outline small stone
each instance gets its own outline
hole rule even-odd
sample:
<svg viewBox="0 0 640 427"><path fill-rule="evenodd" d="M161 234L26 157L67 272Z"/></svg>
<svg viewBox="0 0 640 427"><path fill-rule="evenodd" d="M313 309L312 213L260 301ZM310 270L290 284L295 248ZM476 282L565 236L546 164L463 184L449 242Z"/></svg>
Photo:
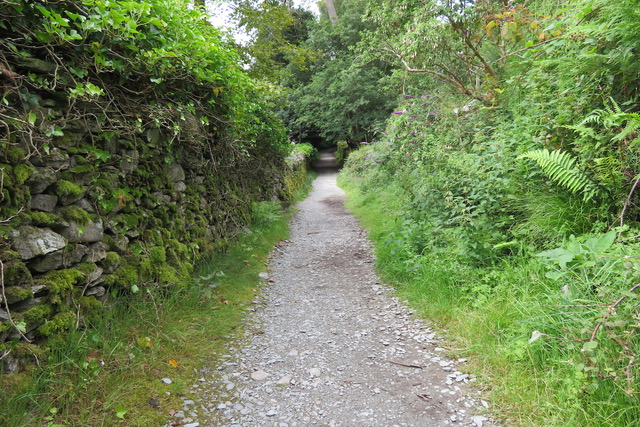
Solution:
<svg viewBox="0 0 640 427"><path fill-rule="evenodd" d="M184 426L182 427L198 427L200 426L199 422L194 422L192 423L184 424Z"/></svg>
<svg viewBox="0 0 640 427"><path fill-rule="evenodd" d="M485 421L487 421L489 420L485 417L481 416L473 416L472 419L472 421L475 427L482 427Z"/></svg>
<svg viewBox="0 0 640 427"><path fill-rule="evenodd" d="M223 410L227 409L227 405L223 403L220 403L217 407L216 409L221 410Z"/></svg>
<svg viewBox="0 0 640 427"><path fill-rule="evenodd" d="M257 370L251 374L251 378L256 381L263 381L267 379L269 375L265 372L261 370Z"/></svg>
<svg viewBox="0 0 640 427"><path fill-rule="evenodd" d="M172 384L172 380L168 378L162 378L161 381L165 384L169 385Z"/></svg>
<svg viewBox="0 0 640 427"><path fill-rule="evenodd" d="M192 400L186 400L185 399L184 404L188 406L191 405L195 404L196 403Z"/></svg>
<svg viewBox="0 0 640 427"><path fill-rule="evenodd" d="M183 181L178 181L174 186L175 191L181 193L186 191L187 190L187 186L186 185Z"/></svg>
<svg viewBox="0 0 640 427"><path fill-rule="evenodd" d="M84 295L87 296L92 296L98 298L102 297L106 294L106 290L107 289L102 286L97 286L90 288L88 288Z"/></svg>
<svg viewBox="0 0 640 427"><path fill-rule="evenodd" d="M277 385L284 386L288 386L290 383L292 378L290 377L292 376L285 376L278 380Z"/></svg>
<svg viewBox="0 0 640 427"><path fill-rule="evenodd" d="M184 170L181 165L177 164L171 164L167 165L165 169L167 177L169 181L175 183L180 181L184 181L186 177Z"/></svg>
<svg viewBox="0 0 640 427"><path fill-rule="evenodd" d="M312 368L308 370L310 371L309 372L310 376L315 377L319 377L321 374L321 370L317 368Z"/></svg>
<svg viewBox="0 0 640 427"><path fill-rule="evenodd" d="M261 272L260 274L259 272L259 278L264 280L268 280L269 278L269 274L265 272Z"/></svg>
<svg viewBox="0 0 640 427"><path fill-rule="evenodd" d="M275 410L270 410L264 414L268 417L272 417L278 414L277 413Z"/></svg>

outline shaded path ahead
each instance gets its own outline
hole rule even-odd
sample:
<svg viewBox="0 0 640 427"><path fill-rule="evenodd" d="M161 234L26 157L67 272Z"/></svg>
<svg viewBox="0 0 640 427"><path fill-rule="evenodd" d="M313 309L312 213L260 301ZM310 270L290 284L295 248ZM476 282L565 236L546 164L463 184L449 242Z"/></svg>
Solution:
<svg viewBox="0 0 640 427"><path fill-rule="evenodd" d="M309 198L298 205L299 210L293 222L290 241L280 246L270 265L269 283L255 303L255 311L249 315L246 334L230 346L230 353L220 367L212 367L193 389L199 399L185 403L185 416L192 418L193 426L397 426L488 425L487 419L474 413L485 405L465 384L473 379L461 372L464 360L448 361L438 344L441 340L422 322L412 319L409 311L400 304L379 281L374 271L371 245L355 218L343 207L344 193L337 186L335 164L330 154L324 153L319 165L320 174Z"/></svg>

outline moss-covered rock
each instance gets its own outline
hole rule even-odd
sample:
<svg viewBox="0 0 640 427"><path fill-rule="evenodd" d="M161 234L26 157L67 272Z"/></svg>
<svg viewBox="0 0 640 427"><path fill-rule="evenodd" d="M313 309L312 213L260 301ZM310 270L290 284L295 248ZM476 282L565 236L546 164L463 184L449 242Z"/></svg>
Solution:
<svg viewBox="0 0 640 427"><path fill-rule="evenodd" d="M75 206L67 206L60 209L59 211L59 215L67 221L74 222L80 225L87 225L92 218L90 214L82 208Z"/></svg>
<svg viewBox="0 0 640 427"><path fill-rule="evenodd" d="M61 179L55 183L54 188L54 192L59 198L61 204L65 205L69 205L75 202L83 197L86 191L86 189L74 183L67 180Z"/></svg>
<svg viewBox="0 0 640 427"><path fill-rule="evenodd" d="M57 270L47 273L36 280L36 284L45 286L49 291L51 295L70 295L75 285L82 281L85 275L80 271L76 269L65 269L63 270Z"/></svg>
<svg viewBox="0 0 640 427"><path fill-rule="evenodd" d="M54 310L52 306L45 303L34 306L22 314L22 319L31 327L29 328L34 328L42 324L49 318L53 315Z"/></svg>
<svg viewBox="0 0 640 427"><path fill-rule="evenodd" d="M62 218L60 216L50 213L34 211L30 213L31 224L33 225L45 227L50 227L58 225L62 222Z"/></svg>
<svg viewBox="0 0 640 427"><path fill-rule="evenodd" d="M101 317L104 312L105 308L100 301L93 297L83 296L78 299L77 303L80 308L81 319L85 322L91 322L97 320Z"/></svg>
<svg viewBox="0 0 640 427"><path fill-rule="evenodd" d="M31 176L35 172L35 168L26 164L22 163L16 165L13 170L16 185L21 185L25 183Z"/></svg>
<svg viewBox="0 0 640 427"><path fill-rule="evenodd" d="M5 288L5 295L7 300L6 302L11 305L25 300L33 298L33 293L30 288L19 286L10 286Z"/></svg>
<svg viewBox="0 0 640 427"><path fill-rule="evenodd" d="M110 274L117 270L121 263L121 258L119 254L115 252L107 252L106 257L100 262L100 266L103 268L105 273Z"/></svg>
<svg viewBox="0 0 640 427"><path fill-rule="evenodd" d="M14 261L9 261L5 260L4 269L4 282L5 286L31 286L33 282L32 274L24 262L16 260Z"/></svg>
<svg viewBox="0 0 640 427"><path fill-rule="evenodd" d="M14 146L8 146L4 151L4 157L8 163L12 165L16 165L23 160L27 156L24 150L18 147Z"/></svg>
<svg viewBox="0 0 640 427"><path fill-rule="evenodd" d="M47 320L38 330L39 335L41 335L45 337L49 337L55 334L58 334L70 330L75 324L77 319L75 313L69 311L65 311L55 315L51 320Z"/></svg>

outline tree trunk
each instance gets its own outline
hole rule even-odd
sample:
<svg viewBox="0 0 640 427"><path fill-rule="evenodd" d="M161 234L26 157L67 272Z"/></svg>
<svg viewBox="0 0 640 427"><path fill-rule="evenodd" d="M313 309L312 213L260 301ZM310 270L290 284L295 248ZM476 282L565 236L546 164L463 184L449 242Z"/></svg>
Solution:
<svg viewBox="0 0 640 427"><path fill-rule="evenodd" d="M337 22L338 18L335 7L333 1L334 0L323 0L327 8L330 20L333 25Z"/></svg>

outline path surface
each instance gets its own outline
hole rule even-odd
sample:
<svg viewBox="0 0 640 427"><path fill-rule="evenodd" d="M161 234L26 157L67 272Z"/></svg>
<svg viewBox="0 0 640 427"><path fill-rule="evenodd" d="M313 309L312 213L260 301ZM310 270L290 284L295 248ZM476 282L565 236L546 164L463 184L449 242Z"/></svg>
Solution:
<svg viewBox="0 0 640 427"><path fill-rule="evenodd" d="M446 358L439 344L442 340L423 323L411 317L411 312L400 304L380 282L374 271L371 245L355 218L343 207L344 193L336 186L336 174L328 154L324 154L318 179L309 198L298 205L299 211L293 222L290 240L279 247L270 264L269 281L249 317L245 335L230 344L230 353L220 365L203 370L203 377L194 387L193 392L199 398L185 401L184 411L179 411L177 421L193 426L422 426L462 425L467 426L489 426L488 419L478 414L487 406L467 384L473 379L464 373L464 360L453 361Z"/></svg>

